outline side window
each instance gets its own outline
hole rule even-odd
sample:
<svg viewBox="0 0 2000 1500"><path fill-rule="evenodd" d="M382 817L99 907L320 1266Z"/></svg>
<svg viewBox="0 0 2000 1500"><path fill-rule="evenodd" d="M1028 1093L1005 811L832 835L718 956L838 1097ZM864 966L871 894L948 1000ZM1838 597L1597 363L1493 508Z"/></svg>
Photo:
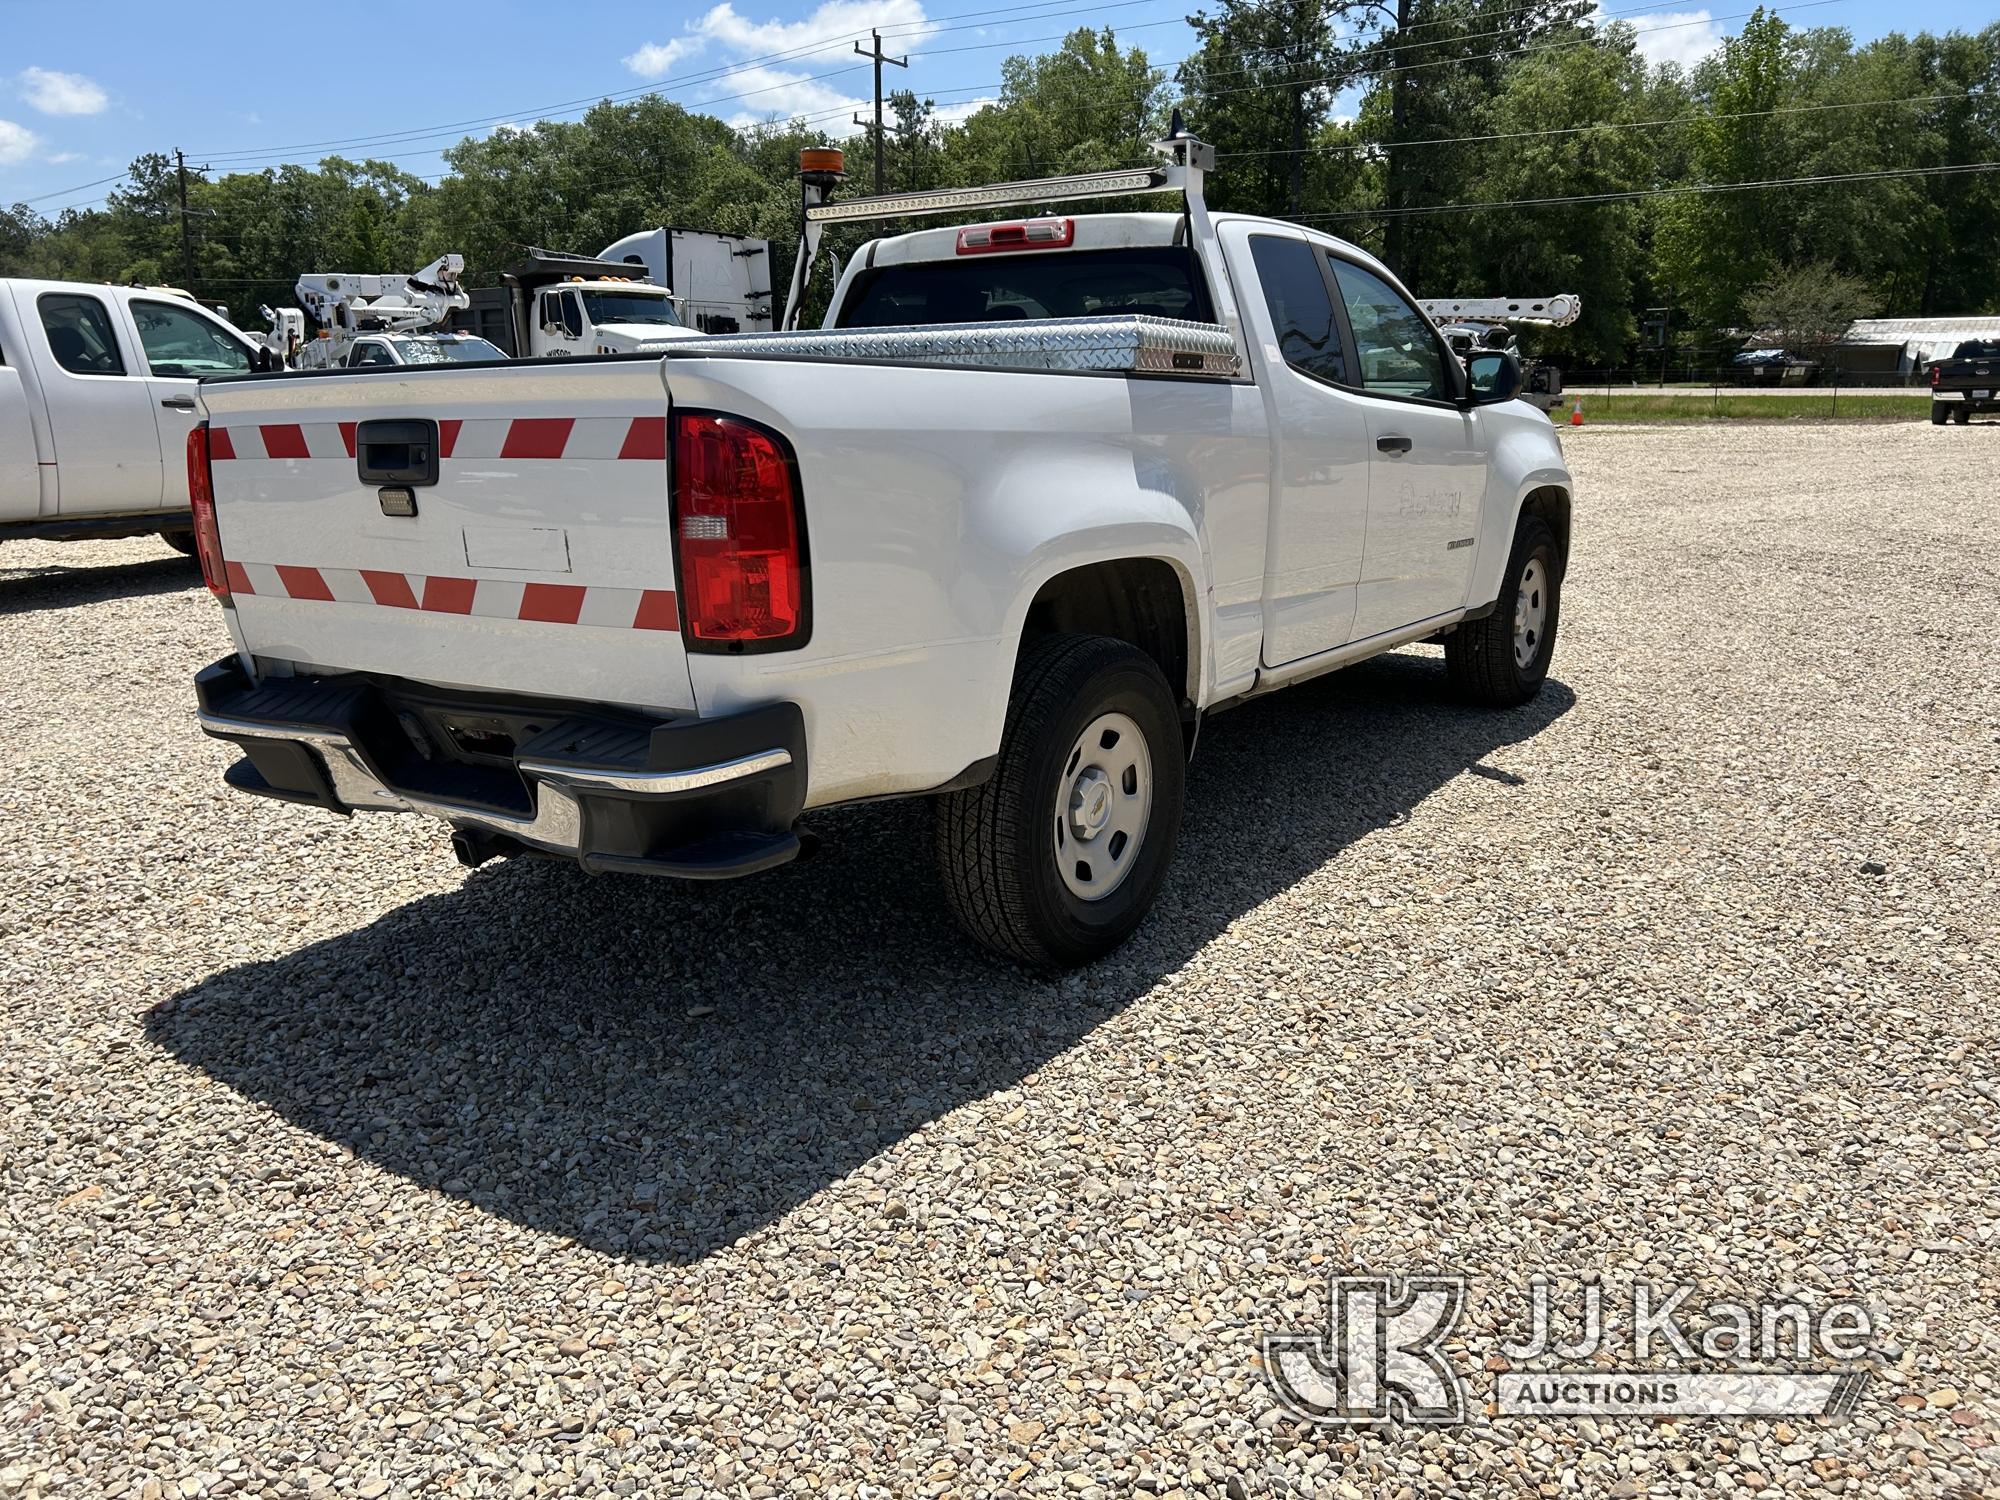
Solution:
<svg viewBox="0 0 2000 1500"><path fill-rule="evenodd" d="M134 299L130 306L150 372L155 377L198 378L206 375L247 373L252 368L248 350L203 316L167 303Z"/></svg>
<svg viewBox="0 0 2000 1500"><path fill-rule="evenodd" d="M387 365L391 363L387 350L380 343L369 341L357 345L350 362L351 366L359 367Z"/></svg>
<svg viewBox="0 0 2000 1500"><path fill-rule="evenodd" d="M1252 255L1286 363L1308 375L1334 383L1347 383L1344 352L1331 300L1313 247L1301 240L1262 235L1251 237Z"/></svg>
<svg viewBox="0 0 2000 1500"><path fill-rule="evenodd" d="M123 375L125 371L106 304L94 296L65 293L45 293L38 300L38 307L51 352L60 366L71 373L85 375Z"/></svg>
<svg viewBox="0 0 2000 1500"><path fill-rule="evenodd" d="M564 331L571 337L582 337L584 329L583 319L577 296L574 292L565 292L562 296L561 312Z"/></svg>
<svg viewBox="0 0 2000 1500"><path fill-rule="evenodd" d="M1455 386L1447 378L1437 336L1431 323L1382 279L1363 268L1336 257L1329 257L1348 314L1360 367L1360 384L1367 390L1387 395L1443 400L1454 396Z"/></svg>

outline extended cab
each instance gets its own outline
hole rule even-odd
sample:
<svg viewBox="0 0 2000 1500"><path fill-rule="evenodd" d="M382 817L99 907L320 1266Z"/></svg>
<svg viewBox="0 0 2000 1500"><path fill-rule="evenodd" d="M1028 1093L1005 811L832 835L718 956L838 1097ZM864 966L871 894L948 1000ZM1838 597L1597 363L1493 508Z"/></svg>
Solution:
<svg viewBox="0 0 2000 1500"><path fill-rule="evenodd" d="M1952 421L1964 426L1975 413L2000 411L2000 340L1974 340L1959 343L1951 358L1935 362L1931 368L1931 422L1936 426Z"/></svg>
<svg viewBox="0 0 2000 1500"><path fill-rule="evenodd" d="M1571 485L1553 428L1515 395L1520 369L1504 350L1457 360L1386 267L1356 247L1286 222L1206 212L1199 186L1208 148L1177 134L1157 169L845 202L828 196L836 170L820 159L807 183L795 310L826 224L1140 192L1179 192L1180 212L1057 216L918 231L868 243L851 257L820 331L709 337L646 359L259 377L204 385L207 422L193 441L204 566L235 648L196 680L202 727L245 752L226 778L239 789L332 809L417 811L445 821L466 863L518 852L566 857L589 869L704 878L750 874L798 855L802 814L868 798L933 795L943 883L964 926L995 951L1038 965L1082 963L1129 935L1155 898L1176 847L1187 755L1204 714L1417 640L1443 638L1448 676L1470 700L1505 708L1535 696L1550 666L1570 539Z"/></svg>
<svg viewBox="0 0 2000 1500"><path fill-rule="evenodd" d="M0 538L82 538L159 534L186 552L194 550L184 449L197 417L196 386L203 376L246 373L257 366L258 352L247 337L191 299L174 292L96 284L0 279Z"/></svg>

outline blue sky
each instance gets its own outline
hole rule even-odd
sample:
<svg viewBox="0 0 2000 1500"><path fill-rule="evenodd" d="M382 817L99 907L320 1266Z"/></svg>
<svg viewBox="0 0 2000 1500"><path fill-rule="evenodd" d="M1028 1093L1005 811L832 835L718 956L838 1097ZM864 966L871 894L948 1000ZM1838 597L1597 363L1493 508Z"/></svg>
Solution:
<svg viewBox="0 0 2000 1500"><path fill-rule="evenodd" d="M852 38L877 25L890 52L910 54L910 70L887 69L888 78L934 96L946 114L968 113L995 92L1004 56L1050 49L1076 25L1110 25L1161 64L1175 63L1193 44L1184 18L1198 0L826 0L728 0L724 3L577 9L493 0L472 11L365 0L314 8L318 19L287 24L283 5L207 0L200 7L63 0L0 0L0 203L31 200L44 214L100 201L110 178L141 152L185 148L192 162L230 170L317 159L339 144L344 155L388 157L421 176L440 173L439 149L462 135L541 118L573 118L595 99L658 88L678 100L740 122L798 113L841 129L870 92L868 64L851 53ZM1654 58L1692 61L1738 27L1754 0L1605 1L1605 14L1642 27L1641 46ZM1879 0L1779 0L1778 8L1795 26L1844 26L1863 41L1894 29L1973 29L1993 18L1992 0L1931 0L1917 8ZM445 18L433 33L425 29L426 14Z"/></svg>

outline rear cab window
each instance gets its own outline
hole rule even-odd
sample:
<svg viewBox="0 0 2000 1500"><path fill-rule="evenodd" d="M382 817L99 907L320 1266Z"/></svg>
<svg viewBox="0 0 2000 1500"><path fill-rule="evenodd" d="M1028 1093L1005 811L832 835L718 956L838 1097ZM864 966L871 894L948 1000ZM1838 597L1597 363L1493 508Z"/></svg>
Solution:
<svg viewBox="0 0 2000 1500"><path fill-rule="evenodd" d="M1319 252L1303 240L1257 234L1250 239L1252 256L1285 363L1309 376L1336 384L1348 384L1345 352L1328 287L1319 265Z"/></svg>
<svg viewBox="0 0 2000 1500"><path fill-rule="evenodd" d="M1202 322L1214 321L1205 281L1192 249L1186 246L1142 246L882 265L857 272L839 312L836 327L851 328L1138 315Z"/></svg>
<svg viewBox="0 0 2000 1500"><path fill-rule="evenodd" d="M54 360L71 374L94 376L122 376L127 372L118 346L109 309L102 300L92 295L73 293L43 293L37 300L38 311Z"/></svg>

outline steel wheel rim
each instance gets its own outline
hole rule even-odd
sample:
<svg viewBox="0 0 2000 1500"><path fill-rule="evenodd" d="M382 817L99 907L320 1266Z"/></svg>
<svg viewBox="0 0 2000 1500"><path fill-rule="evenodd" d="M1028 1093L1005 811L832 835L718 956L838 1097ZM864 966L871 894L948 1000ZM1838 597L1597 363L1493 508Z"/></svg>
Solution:
<svg viewBox="0 0 2000 1500"><path fill-rule="evenodd" d="M1145 840L1153 799L1153 774L1149 747L1137 722L1122 712L1107 712L1090 721L1074 743L1058 779L1053 817L1054 858L1066 888L1081 901L1092 902L1104 900L1129 877Z"/></svg>
<svg viewBox="0 0 2000 1500"><path fill-rule="evenodd" d="M1524 670L1532 666L1544 643L1548 610L1548 574L1540 557L1531 557L1524 567L1518 587L1514 626L1514 654L1517 667Z"/></svg>

